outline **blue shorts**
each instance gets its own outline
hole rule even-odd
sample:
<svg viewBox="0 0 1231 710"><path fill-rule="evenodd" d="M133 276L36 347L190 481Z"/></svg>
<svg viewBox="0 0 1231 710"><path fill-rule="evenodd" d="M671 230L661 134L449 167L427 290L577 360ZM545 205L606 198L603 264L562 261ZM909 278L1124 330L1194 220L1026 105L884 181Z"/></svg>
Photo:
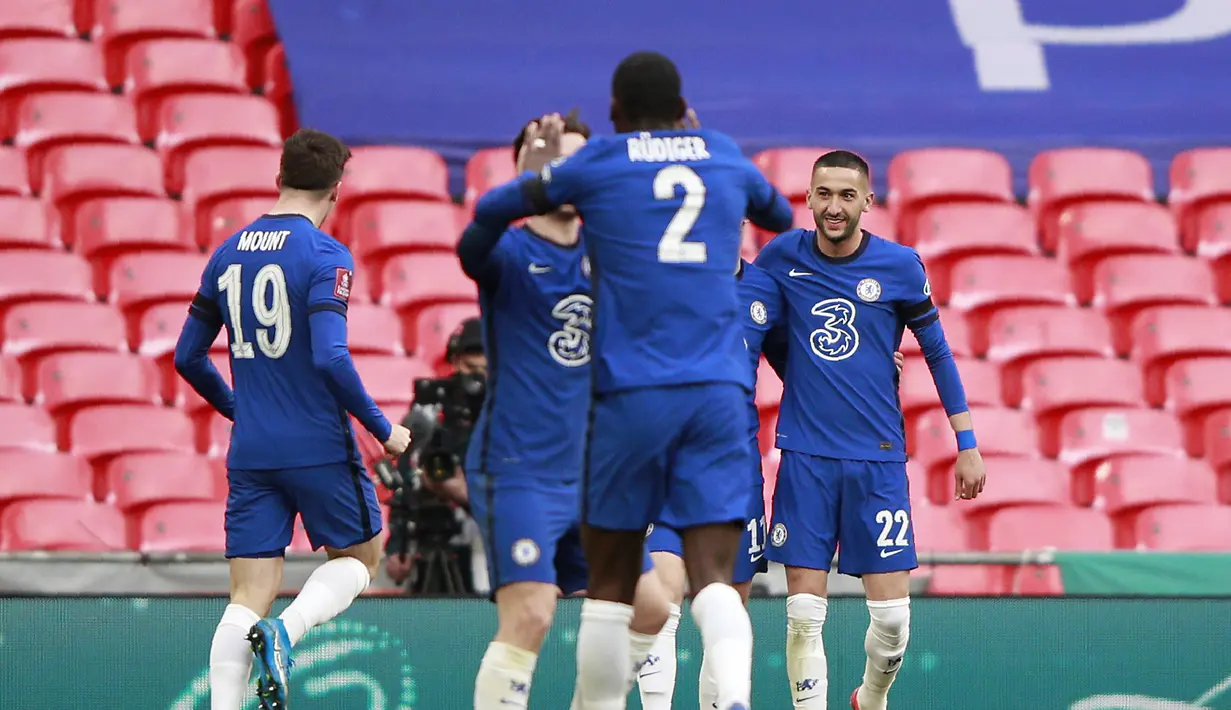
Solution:
<svg viewBox="0 0 1231 710"><path fill-rule="evenodd" d="M300 516L313 549L324 547L340 549L368 541L382 531L382 517L373 482L358 461L300 468L257 470L230 469L227 473L229 488L225 520L226 558L257 558L282 556L291 542L295 517Z"/></svg>
<svg viewBox="0 0 1231 710"><path fill-rule="evenodd" d="M840 547L838 572L854 576L910 570L917 568L907 474L905 463L834 459L783 450L773 501L773 518L769 538L768 558L785 566L829 570L835 551Z"/></svg>
<svg viewBox="0 0 1231 710"><path fill-rule="evenodd" d="M763 494L763 485L759 484L751 488L747 518L740 541L740 548L736 558L732 581L735 585L750 582L757 573L767 572L769 562L764 558L766 534L766 524ZM649 552L666 552L682 558L683 552L680 531L661 522L650 526L646 544Z"/></svg>
<svg viewBox="0 0 1231 710"><path fill-rule="evenodd" d="M583 521L592 527L624 531L643 530L660 519L675 529L745 520L749 492L747 470L749 455L746 414L746 392L736 384L721 383L671 387L640 388L603 395L594 400L587 455Z"/></svg>
<svg viewBox="0 0 1231 710"><path fill-rule="evenodd" d="M518 582L539 582L557 585L566 596L584 590L588 581L588 572L580 537L580 487L579 482L508 473L492 474L466 472L471 511L482 532L493 594L499 587ZM643 572L653 568L647 551L644 555Z"/></svg>

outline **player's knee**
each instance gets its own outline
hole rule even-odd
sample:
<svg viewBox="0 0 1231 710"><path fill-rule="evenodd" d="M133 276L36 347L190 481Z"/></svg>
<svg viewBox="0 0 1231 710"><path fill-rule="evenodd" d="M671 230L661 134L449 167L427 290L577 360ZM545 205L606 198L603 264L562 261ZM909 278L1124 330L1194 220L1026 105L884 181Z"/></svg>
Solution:
<svg viewBox="0 0 1231 710"><path fill-rule="evenodd" d="M655 635L659 633L667 622L673 605L668 592L664 585L654 577L654 573L646 573L639 582L634 603L634 617L631 624L632 630L642 634Z"/></svg>
<svg viewBox="0 0 1231 710"><path fill-rule="evenodd" d="M802 593L789 596L787 600L787 620L788 634L801 637L816 638L820 636L827 616L827 598L811 594Z"/></svg>
<svg viewBox="0 0 1231 710"><path fill-rule="evenodd" d="M891 646L905 645L909 635L910 610L909 597L886 601L868 601L871 631L885 644Z"/></svg>
<svg viewBox="0 0 1231 710"><path fill-rule="evenodd" d="M528 650L537 650L550 629L556 604L556 590L551 584L535 583L512 583L498 590L496 598L499 616L499 628L498 639Z"/></svg>

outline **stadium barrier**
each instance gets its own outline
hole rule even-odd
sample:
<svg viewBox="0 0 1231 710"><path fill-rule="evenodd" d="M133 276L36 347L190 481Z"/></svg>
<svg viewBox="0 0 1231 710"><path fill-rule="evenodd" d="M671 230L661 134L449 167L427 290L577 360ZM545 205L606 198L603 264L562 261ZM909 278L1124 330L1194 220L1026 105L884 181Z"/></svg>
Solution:
<svg viewBox="0 0 1231 710"><path fill-rule="evenodd" d="M1149 710L1226 707L1231 697L1231 657L1227 645L1231 599L1169 598L922 598L913 603L911 644L894 691L897 708L922 710ZM223 598L24 597L0 599L0 707L25 710L140 708L144 710L200 710L208 707L206 662L210 639L225 602ZM297 648L291 699L296 710L468 710L476 667L495 626L494 606L479 599L362 598L341 618L312 631ZM861 676L867 612L860 598L833 599L824 635L830 663L830 708L841 708ZM790 707L783 657L785 601L781 599L754 599L750 607L758 644L754 675L754 706L761 708ZM564 600L539 664L531 709L556 710L569 706L580 601ZM678 708L697 708L696 683L700 660L699 634L687 617L680 630Z"/></svg>

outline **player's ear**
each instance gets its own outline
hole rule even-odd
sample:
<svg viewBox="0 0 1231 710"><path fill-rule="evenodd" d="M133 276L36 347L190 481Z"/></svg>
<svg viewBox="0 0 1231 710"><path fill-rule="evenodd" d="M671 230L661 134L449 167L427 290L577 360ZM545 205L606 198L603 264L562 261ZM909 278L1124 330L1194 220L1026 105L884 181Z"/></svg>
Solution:
<svg viewBox="0 0 1231 710"><path fill-rule="evenodd" d="M335 203L339 200L340 194L340 182L335 184L330 193L329 198L331 202Z"/></svg>
<svg viewBox="0 0 1231 710"><path fill-rule="evenodd" d="M677 110L676 123L677 129L683 130L689 128L687 121L687 117L688 105L686 100L682 96L679 100Z"/></svg>
<svg viewBox="0 0 1231 710"><path fill-rule="evenodd" d="M870 211L871 207L875 200L875 196L873 192L869 191L866 196L864 204L862 210L862 212L866 213Z"/></svg>
<svg viewBox="0 0 1231 710"><path fill-rule="evenodd" d="M618 103L615 97L613 95L611 102L609 112L609 119L617 132L624 132L622 114Z"/></svg>
<svg viewBox="0 0 1231 710"><path fill-rule="evenodd" d="M276 189L281 190L282 188L282 184L281 177L280 173L275 175L275 183Z"/></svg>

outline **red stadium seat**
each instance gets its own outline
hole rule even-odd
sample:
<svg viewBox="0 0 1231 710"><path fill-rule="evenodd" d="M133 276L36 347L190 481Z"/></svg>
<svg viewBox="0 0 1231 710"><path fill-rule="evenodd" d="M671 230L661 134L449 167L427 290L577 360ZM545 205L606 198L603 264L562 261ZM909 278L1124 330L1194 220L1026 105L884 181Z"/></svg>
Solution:
<svg viewBox="0 0 1231 710"><path fill-rule="evenodd" d="M899 228L905 236L908 244L913 244L915 237L913 230L918 212L929 205L948 202L986 201L1010 203L1014 201L1012 171L1007 159L1001 154L986 150L966 148L934 148L903 151L892 159L887 169L888 187L887 202L896 215Z"/></svg>
<svg viewBox="0 0 1231 710"><path fill-rule="evenodd" d="M22 367L15 357L0 355L0 402L19 402L23 399L22 386Z"/></svg>
<svg viewBox="0 0 1231 710"><path fill-rule="evenodd" d="M1231 539L1231 506L1209 504L1205 505L1169 505L1154 507L1143 511L1138 517L1136 523L1138 547L1147 550L1226 553L1227 541Z"/></svg>
<svg viewBox="0 0 1231 710"><path fill-rule="evenodd" d="M92 473L88 465L82 460L68 454L23 450L5 450L0 452L0 507L17 501L39 499L64 499L81 501L88 500L93 486Z"/></svg>
<svg viewBox="0 0 1231 710"><path fill-rule="evenodd" d="M21 152L11 147L0 146L0 195L25 196L33 194L29 184L27 163Z"/></svg>
<svg viewBox="0 0 1231 710"><path fill-rule="evenodd" d="M41 361L37 373L38 403L54 416L64 422L83 407L107 404L159 404L159 375L151 361L127 353L79 352L49 356Z"/></svg>
<svg viewBox="0 0 1231 710"><path fill-rule="evenodd" d="M191 235L183 233L179 205L171 200L145 197L117 197L86 201L79 206L75 213L75 224L67 239L76 246L76 251L93 263L95 289L100 293L107 293L110 288L108 279L114 258L133 252L170 251L196 251Z"/></svg>
<svg viewBox="0 0 1231 710"><path fill-rule="evenodd" d="M24 449L49 452L56 450L55 424L46 411L38 407L6 402L0 404L0 450L11 449Z"/></svg>
<svg viewBox="0 0 1231 710"><path fill-rule="evenodd" d="M948 343L954 355L963 356L970 356L975 354L972 344L971 333L965 317L960 313L944 307L939 307L940 321L943 325ZM921 348L913 334L909 334L909 338L905 332L899 350L908 358L922 354Z"/></svg>
<svg viewBox="0 0 1231 710"><path fill-rule="evenodd" d="M17 107L22 99L34 92L57 90L90 91L105 91L109 88L104 77L102 57L94 44L73 39L43 38L24 38L0 41L0 136L11 135Z"/></svg>
<svg viewBox="0 0 1231 710"><path fill-rule="evenodd" d="M415 353L418 358L434 366L439 366L444 362L448 341L463 321L481 315L477 303L449 303L425 307L420 313L415 323L415 329L406 329L406 351Z"/></svg>
<svg viewBox="0 0 1231 710"><path fill-rule="evenodd" d="M471 212L477 199L491 188L514 179L517 175L511 147L481 149L472 154L465 167L465 189L464 202L467 213Z"/></svg>
<svg viewBox="0 0 1231 710"><path fill-rule="evenodd" d="M365 201L376 199L409 199L449 201L448 172L443 158L437 153L428 149L410 146L369 146L353 149L353 157L347 164L343 179L338 219L344 224L349 221L355 209Z"/></svg>
<svg viewBox="0 0 1231 710"><path fill-rule="evenodd" d="M1104 259L1094 270L1094 293L1093 306L1107 314L1112 326L1113 339L1119 352L1127 352L1131 345L1131 327L1134 317L1144 309L1155 306L1182 305L1215 305L1212 273L1205 262L1185 256L1128 255Z"/></svg>
<svg viewBox="0 0 1231 710"><path fill-rule="evenodd" d="M187 38L212 39L216 36L213 27L212 9L209 0L163 0L157 3L137 2L107 2L107 10L95 14L95 24L91 32L92 39L102 47L109 85L118 86L123 82L127 55L135 44L144 40Z"/></svg>
<svg viewBox="0 0 1231 710"><path fill-rule="evenodd" d="M375 355L358 355L353 358L356 369L372 399L382 406L409 404L414 398L414 379L432 377L434 373L430 365L414 357L394 357Z"/></svg>
<svg viewBox="0 0 1231 710"><path fill-rule="evenodd" d="M189 303L197 292L207 259L204 255L189 253L156 252L130 254L117 258L113 264L110 279L111 286L109 300L128 315L160 302Z"/></svg>
<svg viewBox="0 0 1231 710"><path fill-rule="evenodd" d="M23 2L10 0L6 3L0 3L0 40L30 37L53 37L74 38L78 33L73 19L73 0L38 0Z"/></svg>
<svg viewBox="0 0 1231 710"><path fill-rule="evenodd" d="M1214 411L1205 418L1203 449L1205 459L1215 470L1219 479L1219 501L1231 505L1231 407Z"/></svg>
<svg viewBox="0 0 1231 710"><path fill-rule="evenodd" d="M802 202L807 196L815 160L832 149L819 147L789 147L765 150L752 157L753 162L764 174L769 181L791 202Z"/></svg>
<svg viewBox="0 0 1231 710"><path fill-rule="evenodd" d="M755 390L755 401L759 410L773 410L779 407L783 392L783 383L763 357L759 362Z"/></svg>
<svg viewBox="0 0 1231 710"><path fill-rule="evenodd" d="M1231 355L1231 310L1224 308L1209 308L1189 306L1172 306L1146 309L1132 323L1131 356L1144 371L1147 400L1151 402L1162 402L1165 397L1164 377L1168 368L1181 359L1194 357Z"/></svg>
<svg viewBox="0 0 1231 710"><path fill-rule="evenodd" d="M72 452L96 463L101 459L121 454L151 451L193 452L194 437L192 422L183 412L165 407L133 404L95 406L84 409L73 418L69 428L69 440Z"/></svg>
<svg viewBox="0 0 1231 710"><path fill-rule="evenodd" d="M184 179L183 164L188 155L202 148L212 146L241 145L281 147L282 139L277 110L274 105L262 97L250 96L203 94L193 94L171 97L162 102L158 117L155 145L166 164L167 188L170 193L182 193Z"/></svg>
<svg viewBox="0 0 1231 710"><path fill-rule="evenodd" d="M151 140L157 131L155 126L163 101L173 95L197 92L245 94L249 91L245 81L243 56L239 49L229 42L200 39L170 39L148 41L134 47L128 55L123 85L125 94L134 102L138 113L138 130L143 139Z"/></svg>
<svg viewBox="0 0 1231 710"><path fill-rule="evenodd" d="M1005 408L972 406L971 413L979 433L980 452L985 456L1037 456L1038 437L1034 421L1024 412ZM931 481L936 474L949 472L957 456L956 444L948 419L943 410L932 410L921 415L916 419L913 435L908 442L908 451L912 459Z"/></svg>
<svg viewBox="0 0 1231 710"><path fill-rule="evenodd" d="M156 359L167 357L172 353L179 334L187 317L190 298L181 302L171 302L154 305L144 310L132 333L129 338L132 348L144 356ZM220 332L211 349L214 352L229 352L227 334L225 328Z"/></svg>
<svg viewBox="0 0 1231 710"><path fill-rule="evenodd" d="M1010 406L1018 406L1021 399L1021 378L1023 368L1040 358L1067 356L1111 357L1114 353L1109 324L1102 315L1089 309L1079 309L1055 306L1026 306L999 310L991 318L988 325L988 360L1000 366L1004 402Z"/></svg>
<svg viewBox="0 0 1231 710"><path fill-rule="evenodd" d="M953 268L950 281L952 290L948 303L952 308L966 315L972 330L975 353L985 352L987 347L986 326L994 311L1001 308L1028 305L1071 305L1073 301L1069 288L1069 275L1055 260L1036 257L1018 256L982 256L961 260Z"/></svg>
<svg viewBox="0 0 1231 710"><path fill-rule="evenodd" d="M988 549L994 552L1055 548L1066 550L1103 551L1112 549L1114 539L1110 522L1101 512L1080 508L1032 506L1002 510L991 517L987 532ZM1003 569L1002 593L1016 595L1063 595L1063 583L1057 567L1049 565L1023 565Z"/></svg>
<svg viewBox="0 0 1231 710"><path fill-rule="evenodd" d="M290 137L297 129L296 108L293 99L293 88L285 51L283 44L277 43L269 52L265 60L263 95L276 105L280 118L280 129L284 137Z"/></svg>
<svg viewBox="0 0 1231 710"><path fill-rule="evenodd" d="M1231 245L1231 201L1213 204L1202 210L1195 229L1194 241L1197 255L1210 263L1215 275L1217 297L1220 303L1231 303Z"/></svg>
<svg viewBox="0 0 1231 710"><path fill-rule="evenodd" d="M10 195L0 195L0 215L4 216L0 224L0 250L17 249L47 249L61 246L58 236L50 227L45 204L35 198Z"/></svg>
<svg viewBox="0 0 1231 710"><path fill-rule="evenodd" d="M913 357L908 359L903 369L899 387L900 404L904 415L910 419L924 411L942 406L930 371L923 358ZM1001 405L999 376L995 367L988 362L966 357L956 357L956 361L969 404L983 406L997 406ZM762 373L758 377L758 387L767 374L778 380L763 362Z"/></svg>
<svg viewBox="0 0 1231 710"><path fill-rule="evenodd" d="M86 501L56 500L33 500L13 504L0 512L0 550L9 551L37 550L54 552L63 551L94 552L121 551L127 549L126 530L123 517L118 510L108 505Z"/></svg>
<svg viewBox="0 0 1231 710"><path fill-rule="evenodd" d="M1080 303L1088 303L1094 296L1093 276L1096 263L1109 257L1131 254L1173 254L1179 251L1178 233L1175 221L1163 206L1152 203L1111 202L1091 202L1070 207L1060 214L1058 221L1058 255L1069 267L1073 274L1074 289Z"/></svg>
<svg viewBox="0 0 1231 710"><path fill-rule="evenodd" d="M397 254L420 251L453 251L467 219L462 209L447 202L425 202L402 200L380 200L363 202L350 213L348 241L356 258L377 274L386 259Z"/></svg>
<svg viewBox="0 0 1231 710"><path fill-rule="evenodd" d="M213 12L213 24L218 35L223 36L229 36L233 29L233 16L232 12L233 8L234 0L212 0Z"/></svg>
<svg viewBox="0 0 1231 710"><path fill-rule="evenodd" d="M168 403L181 408L195 418L213 411L212 407L181 377L174 371L173 362L165 362L162 373L162 390ZM230 355L225 348L226 336L224 331L214 343L220 343L225 347L212 350L209 354L209 358L226 382L232 386Z"/></svg>
<svg viewBox="0 0 1231 710"><path fill-rule="evenodd" d="M969 550L968 525L958 506L940 506L928 505L912 505L911 515L916 549L922 552L960 552ZM1000 593L998 578L994 586L989 578L994 567L969 565L931 565L927 588L929 595L983 595Z"/></svg>
<svg viewBox="0 0 1231 710"><path fill-rule="evenodd" d="M1099 464L1105 460L1130 455L1185 456L1182 431L1177 421L1167 413L1149 409L1124 409L1096 407L1072 411L1061 418L1058 458L1070 467L1073 477L1074 501L1081 505L1089 504L1093 495L1093 480Z"/></svg>
<svg viewBox="0 0 1231 710"><path fill-rule="evenodd" d="M349 349L352 354L397 355L404 355L402 328L401 322L393 310L376 305L353 303L347 308L348 336Z"/></svg>
<svg viewBox="0 0 1231 710"><path fill-rule="evenodd" d="M1016 506L1049 505L1070 506L1070 483L1068 471L1056 461L1036 459L1014 456L990 456L985 459L987 469L995 478L994 485L989 486L973 500L955 501L955 485L953 473L949 471L933 480L931 487L934 502L939 505L950 504L968 517L976 537L980 537L989 516L997 511Z"/></svg>
<svg viewBox="0 0 1231 710"><path fill-rule="evenodd" d="M232 422L218 414L214 414L203 420L199 420L196 435L197 450L212 458L225 458L229 448L232 426Z"/></svg>
<svg viewBox="0 0 1231 710"><path fill-rule="evenodd" d="M221 502L175 502L152 505L140 516L139 539L139 549L143 552L222 552L225 548L225 504Z"/></svg>
<svg viewBox="0 0 1231 710"><path fill-rule="evenodd" d="M1185 430L1185 446L1190 456L1201 456L1203 452L1204 424L1206 416L1215 409L1231 407L1231 378L1226 377L1231 370L1231 356L1183 359L1165 371L1165 401L1150 403L1154 405L1162 404L1178 417Z"/></svg>
<svg viewBox="0 0 1231 710"><path fill-rule="evenodd" d="M220 200L202 214L202 222L205 226L205 230L196 234L197 243L205 249L206 253L211 253L227 239L264 214L274 204L272 196L244 197Z"/></svg>
<svg viewBox="0 0 1231 710"><path fill-rule="evenodd" d="M173 502L201 502L218 501L226 497L225 481L220 481L211 469L208 459L192 453L170 452L154 452L119 456L109 463L105 472L108 493L107 501L126 513L130 514L153 504Z"/></svg>
<svg viewBox="0 0 1231 710"><path fill-rule="evenodd" d="M120 351L126 349L125 334L123 319L117 310L107 304L66 302L40 302L18 305L9 310L3 321L3 353L29 361L54 353L77 350L92 351Z"/></svg>
<svg viewBox="0 0 1231 710"><path fill-rule="evenodd" d="M950 291L950 272L955 262L966 257L989 255L1034 256L1039 253L1033 220L1026 209L1011 203L994 203L982 204L956 203L938 205L921 210L914 222L914 246L926 265L934 299L940 302L948 302Z"/></svg>
<svg viewBox="0 0 1231 710"><path fill-rule="evenodd" d="M59 208L63 223L73 223L76 206L84 200L99 197L124 196L165 196L162 166L155 151L139 146L90 144L63 146L51 149L45 158L41 196Z"/></svg>
<svg viewBox="0 0 1231 710"><path fill-rule="evenodd" d="M1205 217L1205 212L1219 203L1231 202L1231 148L1216 147L1194 149L1177 154L1173 159L1169 169L1170 187L1168 202L1180 224L1184 248L1190 250L1196 248L1198 242L1199 224Z"/></svg>
<svg viewBox="0 0 1231 710"><path fill-rule="evenodd" d="M1144 405L1143 390L1140 371L1131 363L1116 359L1077 357L1046 358L1027 366L1023 373L1021 406L1035 416L1041 435L1041 449L1045 456L1057 456L1059 448L1059 424L1064 415L1076 409L1088 407L1115 407L1134 408Z"/></svg>
<svg viewBox="0 0 1231 710"><path fill-rule="evenodd" d="M429 305L441 303L473 303L478 299L475 285L462 271L456 255L427 253L402 255L391 258L384 267L381 280L383 291L380 302L396 309L403 318L404 324L409 325L414 323L419 311Z"/></svg>
<svg viewBox="0 0 1231 710"><path fill-rule="evenodd" d="M49 92L31 95L22 101L16 110L12 138L15 146L24 150L28 160L31 185L37 190L42 184L43 161L48 149L72 143L115 143L137 145L141 142L136 130L135 113L131 104L123 97L99 93L65 92Z"/></svg>
<svg viewBox="0 0 1231 710"><path fill-rule="evenodd" d="M192 152L184 162L184 184L182 196L185 207L194 217L197 235L208 233L210 211L223 200L241 197L261 197L266 199L266 204L272 206L272 201L277 195L275 181L279 170L281 151L271 147L252 147L224 146L207 148Z"/></svg>
<svg viewBox="0 0 1231 710"><path fill-rule="evenodd" d="M1111 460L1099 467L1094 480L1094 507L1106 511L1115 524L1116 546L1120 548L1132 548L1136 542L1136 521L1143 509L1159 505L1192 503L1201 504L1215 501L1217 493L1216 477L1212 468L1204 461L1151 456L1130 456Z"/></svg>
<svg viewBox="0 0 1231 710"><path fill-rule="evenodd" d="M264 56L278 41L278 35L266 0L234 0L232 12L232 39L243 51L248 63L247 79L249 86L255 88L261 86L263 79L262 73Z"/></svg>
<svg viewBox="0 0 1231 710"><path fill-rule="evenodd" d="M89 264L78 256L63 252L42 250L5 251L0 258L0 311L21 302L44 300L73 300L88 301L94 298L90 282Z"/></svg>
<svg viewBox="0 0 1231 710"><path fill-rule="evenodd" d="M1079 202L1101 200L1114 200L1150 202L1154 200L1152 168L1145 157L1133 151L1109 148L1069 148L1041 152L1034 157L1028 168L1028 203L1037 216L1041 225L1053 222L1064 209ZM1044 243L1044 249L1054 249L1054 244Z"/></svg>

